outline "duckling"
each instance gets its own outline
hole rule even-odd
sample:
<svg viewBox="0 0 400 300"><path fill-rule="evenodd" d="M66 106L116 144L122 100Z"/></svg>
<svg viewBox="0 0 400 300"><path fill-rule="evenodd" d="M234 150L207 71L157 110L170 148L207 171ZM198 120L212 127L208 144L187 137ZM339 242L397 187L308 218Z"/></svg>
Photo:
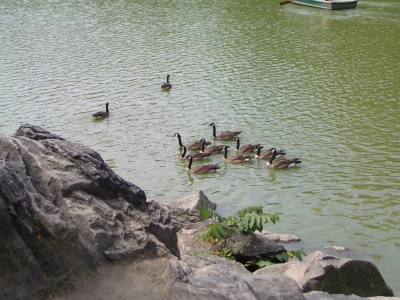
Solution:
<svg viewBox="0 0 400 300"><path fill-rule="evenodd" d="M173 86L169 83L169 79L170 75L167 75L167 82L166 82L162 84L161 88L166 89L171 89L172 87Z"/></svg>
<svg viewBox="0 0 400 300"><path fill-rule="evenodd" d="M229 157L228 159L227 154L227 146L224 146L224 155L223 160L228 162L235 163L240 163L249 161L254 157L250 156L238 155Z"/></svg>
<svg viewBox="0 0 400 300"><path fill-rule="evenodd" d="M217 135L216 134L216 125L213 123L212 123L207 126L212 126L213 128L213 139L218 140L231 140L235 138L235 137L241 133L241 131L228 131L222 132Z"/></svg>
<svg viewBox="0 0 400 300"><path fill-rule="evenodd" d="M192 153L186 156L185 157L186 152L186 148L187 147L183 146L183 151L180 157L182 159L188 159L190 155L191 156L193 160L201 160L206 158L212 155L211 153L201 153L203 152Z"/></svg>
<svg viewBox="0 0 400 300"><path fill-rule="evenodd" d="M224 150L224 148L222 147L227 146L225 147L229 148L229 146L223 145L216 145L207 147L207 148L205 147L206 143L204 139L203 138L202 149L201 147L200 153L206 153L215 154L222 153Z"/></svg>
<svg viewBox="0 0 400 300"><path fill-rule="evenodd" d="M203 140L204 140L207 146L208 145L212 144L211 143L210 141L205 141L206 140L204 139L202 139L198 141L194 141L189 143L185 145L186 149L191 150L200 150L202 147ZM184 145L182 144L181 137L179 133L175 133L174 136L174 137L178 137L179 149L182 149Z"/></svg>
<svg viewBox="0 0 400 300"><path fill-rule="evenodd" d="M266 166L269 168L290 168L300 163L301 163L300 158L294 158L277 160L273 162L273 161L276 156L276 149L271 147L270 152L271 150L273 154L269 161L267 161Z"/></svg>
<svg viewBox="0 0 400 300"><path fill-rule="evenodd" d="M264 159L272 157L273 153L274 152L269 150L262 153L260 153L263 146L260 145L256 147L257 153L255 154L255 158L262 159ZM276 153L276 157L282 156L287 154L283 151L285 150L277 150Z"/></svg>
<svg viewBox="0 0 400 300"><path fill-rule="evenodd" d="M188 156L189 162L189 163L187 167L187 171L193 173L203 173L215 171L218 169L220 169L220 166L216 164L202 165L197 166L192 169L191 167L193 159L191 155Z"/></svg>
<svg viewBox="0 0 400 300"><path fill-rule="evenodd" d="M254 152L259 145L260 147L260 144L248 144L241 147L240 146L240 142L239 137L234 137L236 138L232 139L237 141L237 144L235 150L237 152Z"/></svg>
<svg viewBox="0 0 400 300"><path fill-rule="evenodd" d="M108 106L109 108L109 104L107 101L106 106L106 111L104 112L105 111L100 111L96 113L95 112L92 116L97 118L101 118L108 117L109 115L109 111Z"/></svg>

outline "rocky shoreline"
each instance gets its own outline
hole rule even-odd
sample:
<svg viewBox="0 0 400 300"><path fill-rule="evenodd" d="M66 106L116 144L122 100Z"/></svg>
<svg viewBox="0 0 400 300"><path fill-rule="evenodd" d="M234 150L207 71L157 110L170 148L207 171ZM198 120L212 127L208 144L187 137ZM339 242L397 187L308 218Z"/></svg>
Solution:
<svg viewBox="0 0 400 300"><path fill-rule="evenodd" d="M69 298L84 285L100 275L115 274L115 291L126 292L120 299L279 299L383 299L389 297L396 299L374 264L368 261L338 258L319 251L310 254L301 262L296 261L264 268L252 273L241 264L213 255L190 256L190 252L212 250L215 245L196 241L197 234L209 221L202 221L199 216L199 209L202 204L215 210L215 205L200 191L179 199L163 201L147 197L139 187L123 179L112 171L98 153L89 148L66 140L39 127L26 124L20 127L14 136L0 135L0 299L84 299L84 294ZM237 237L237 243L247 249L248 256L260 253L279 253L285 250L281 243L296 240L297 237L264 232L253 238ZM94 284L93 288L101 290L101 286ZM105 288L112 280L104 282Z"/></svg>

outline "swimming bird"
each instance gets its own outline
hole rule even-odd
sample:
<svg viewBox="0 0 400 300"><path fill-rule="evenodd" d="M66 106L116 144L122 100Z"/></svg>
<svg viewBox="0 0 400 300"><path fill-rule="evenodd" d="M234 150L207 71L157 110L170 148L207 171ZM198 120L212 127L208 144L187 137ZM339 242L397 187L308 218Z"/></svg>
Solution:
<svg viewBox="0 0 400 300"><path fill-rule="evenodd" d="M207 126L212 126L213 128L213 139L220 140L231 140L235 138L235 137L241 133L241 131L228 131L222 132L217 135L216 134L216 127L215 123L212 123Z"/></svg>
<svg viewBox="0 0 400 300"><path fill-rule="evenodd" d="M202 147L203 140L204 140L207 146L208 145L212 144L211 143L210 141L205 141L206 140L204 139L202 139L198 141L194 141L189 143L185 145L186 149L191 150L200 150ZM182 143L181 137L179 133L175 133L174 136L174 137L178 137L179 149L183 149L182 148L184 145Z"/></svg>
<svg viewBox="0 0 400 300"><path fill-rule="evenodd" d="M249 161L254 157L250 156L240 155L232 156L228 158L227 155L227 146L224 146L224 155L223 160L228 162L235 163L240 163Z"/></svg>
<svg viewBox="0 0 400 300"><path fill-rule="evenodd" d="M167 82L166 82L162 84L161 88L166 89L171 89L172 87L173 86L169 83L169 79L170 75L167 75Z"/></svg>
<svg viewBox="0 0 400 300"><path fill-rule="evenodd" d="M235 150L237 152L254 152L259 145L260 147L260 144L248 144L241 147L240 146L240 142L239 137L234 137L236 138L232 139L237 141L237 144Z"/></svg>
<svg viewBox="0 0 400 300"><path fill-rule="evenodd" d="M206 158L212 155L211 153L206 153L202 152L192 153L186 156L185 157L186 152L186 148L187 147L183 146L183 151L180 157L182 159L188 159L190 155L193 159L194 160L201 160Z"/></svg>
<svg viewBox="0 0 400 300"><path fill-rule="evenodd" d="M284 159L277 160L273 162L273 161L276 156L276 149L274 148L272 148L269 150L273 152L273 154L269 161L267 161L266 166L269 168L289 168L301 163L300 158L296 158Z"/></svg>
<svg viewBox="0 0 400 300"><path fill-rule="evenodd" d="M205 153L216 154L221 153L225 150L224 149L223 147L225 146L229 148L229 146L223 145L218 145L210 146L206 148L205 146L206 144L204 138L203 140L202 147L200 151L200 153Z"/></svg>
<svg viewBox="0 0 400 300"><path fill-rule="evenodd" d="M203 173L215 171L218 169L220 169L220 166L216 164L202 165L197 166L192 169L191 167L193 159L191 155L189 155L188 160L189 158L189 163L187 167L187 171L194 173Z"/></svg>
<svg viewBox="0 0 400 300"><path fill-rule="evenodd" d="M269 150L266 151L262 153L260 153L263 146L260 145L256 147L257 153L255 154L255 158L262 159L271 158L273 154L273 151ZM276 150L276 157L278 157L282 155L286 155L287 154L283 151L285 150Z"/></svg>
<svg viewBox="0 0 400 300"><path fill-rule="evenodd" d="M106 103L106 111L104 112L105 111L100 111L92 115L94 117L99 118L108 117L109 115L109 111L108 106L109 108L109 103Z"/></svg>

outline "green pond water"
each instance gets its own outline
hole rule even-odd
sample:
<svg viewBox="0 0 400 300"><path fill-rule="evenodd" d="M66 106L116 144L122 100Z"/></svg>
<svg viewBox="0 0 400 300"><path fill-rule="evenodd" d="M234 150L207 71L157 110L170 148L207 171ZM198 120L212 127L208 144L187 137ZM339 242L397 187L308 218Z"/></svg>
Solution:
<svg viewBox="0 0 400 300"><path fill-rule="evenodd" d="M355 10L331 11L291 4L280 6L276 0L195 0L147 1L141 0L89 1L37 1L0 0L0 133L13 134L22 123L34 124L70 140L84 144L99 152L118 175L142 188L148 196L167 200L187 195L200 189L218 206L217 211L225 216L249 205L262 205L265 212L283 212L280 224L266 226L265 230L298 235L303 242L284 246L294 250L302 248L308 253L332 245L347 247L353 250L337 256L372 260L396 295L400 297L400 150L400 1L360 0ZM219 163L221 168L217 173L201 175L187 174L187 162L180 160L176 132L180 133L184 143L202 138L211 139L211 122L216 122L217 131L241 130L241 144L260 143L266 148L285 149L288 157L301 157L301 166L286 170L266 169L265 160L236 165L223 162L221 155L212 156L206 163ZM92 113L105 109L105 102L110 102L110 118L93 121ZM160 88L168 73L174 88L166 92ZM230 157L236 142L228 141Z"/></svg>

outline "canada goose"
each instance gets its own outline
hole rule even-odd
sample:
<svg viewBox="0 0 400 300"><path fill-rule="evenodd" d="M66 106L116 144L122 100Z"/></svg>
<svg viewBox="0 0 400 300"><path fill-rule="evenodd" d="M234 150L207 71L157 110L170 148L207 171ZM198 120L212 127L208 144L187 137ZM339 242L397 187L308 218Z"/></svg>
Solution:
<svg viewBox="0 0 400 300"><path fill-rule="evenodd" d="M203 139L202 139L198 141L194 141L189 143L184 146L187 148L185 149L192 150L200 150L202 147L203 140L205 141L206 145L210 145L212 143L208 141L206 141ZM179 149L183 149L182 148L184 145L182 144L181 137L179 133L175 133L174 136L174 137L178 137Z"/></svg>
<svg viewBox="0 0 400 300"><path fill-rule="evenodd" d="M254 157L250 156L238 155L229 157L228 159L227 154L227 146L224 146L224 155L223 160L228 162L235 163L240 163L249 161Z"/></svg>
<svg viewBox="0 0 400 300"><path fill-rule="evenodd" d="M106 103L106 111L104 112L105 111L100 111L92 115L92 116L97 118L108 117L109 115L109 108L108 110L109 103Z"/></svg>
<svg viewBox="0 0 400 300"><path fill-rule="evenodd" d="M194 160L201 160L208 157L212 155L211 153L201 153L203 152L192 153L186 156L185 157L186 152L186 148L187 147L183 146L183 151L180 157L182 159L188 159L190 155L193 159Z"/></svg>
<svg viewBox="0 0 400 300"><path fill-rule="evenodd" d="M192 169L191 167L193 159L191 155L188 156L189 162L189 163L187 167L187 171L194 173L203 173L215 171L218 169L220 169L220 166L216 164L202 165L197 166Z"/></svg>
<svg viewBox="0 0 400 300"><path fill-rule="evenodd" d="M170 75L167 75L167 82L166 82L162 84L161 88L166 89L171 89L172 87L173 86L169 83L169 79Z"/></svg>
<svg viewBox="0 0 400 300"><path fill-rule="evenodd" d="M235 131L237 132L229 131L222 132L217 135L216 134L216 125L213 123L212 123L207 126L213 126L213 139L220 140L231 140L235 138L235 137L241 133L241 131Z"/></svg>
<svg viewBox="0 0 400 300"><path fill-rule="evenodd" d="M262 153L260 153L262 148L264 148L260 145L256 147L257 153L256 152L255 158L262 159L264 159L272 157L273 153L273 151L269 150ZM276 150L276 157L278 157L282 155L286 155L287 154L283 151L285 150Z"/></svg>
<svg viewBox="0 0 400 300"><path fill-rule="evenodd" d="M269 161L267 161L266 166L269 168L289 168L294 166L297 164L301 163L300 158L296 158L284 159L277 160L273 162L273 161L276 156L276 149L271 147L270 152L271 150L273 154Z"/></svg>
<svg viewBox="0 0 400 300"><path fill-rule="evenodd" d="M205 147L206 144L204 138L203 140L202 147L200 151L200 153L205 153L216 154L221 153L225 150L224 149L223 147L226 145L218 145L210 146L206 148ZM228 148L229 148L229 146L225 146Z"/></svg>
<svg viewBox="0 0 400 300"><path fill-rule="evenodd" d="M254 152L259 145L260 147L260 144L248 144L241 147L240 146L240 142L239 137L236 137L233 139L237 141L237 144L235 150L237 152Z"/></svg>

